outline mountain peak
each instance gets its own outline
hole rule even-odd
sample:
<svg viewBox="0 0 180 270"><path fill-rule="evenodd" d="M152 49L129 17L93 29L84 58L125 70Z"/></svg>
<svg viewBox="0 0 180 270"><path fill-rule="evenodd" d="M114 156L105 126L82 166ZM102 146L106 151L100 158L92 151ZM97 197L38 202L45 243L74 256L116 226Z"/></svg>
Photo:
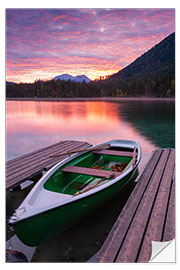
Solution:
<svg viewBox="0 0 180 270"><path fill-rule="evenodd" d="M54 78L55 81L59 79L59 80L63 80L67 81L70 80L76 82L81 82L86 81L84 82L89 83L91 80L85 75L80 75L73 77L72 75L66 74L62 74L57 76Z"/></svg>

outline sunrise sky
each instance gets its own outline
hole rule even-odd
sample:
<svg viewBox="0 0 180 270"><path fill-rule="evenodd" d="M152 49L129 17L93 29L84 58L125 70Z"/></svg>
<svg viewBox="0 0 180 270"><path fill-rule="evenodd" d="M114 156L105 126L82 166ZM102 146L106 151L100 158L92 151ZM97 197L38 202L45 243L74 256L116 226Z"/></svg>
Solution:
<svg viewBox="0 0 180 270"><path fill-rule="evenodd" d="M33 82L37 79L51 79L60 74L67 73L74 76L84 74L93 80L101 76L108 75L117 72L126 66L163 39L170 34L175 31L175 9L6 9L6 80L18 83L21 82Z"/></svg>

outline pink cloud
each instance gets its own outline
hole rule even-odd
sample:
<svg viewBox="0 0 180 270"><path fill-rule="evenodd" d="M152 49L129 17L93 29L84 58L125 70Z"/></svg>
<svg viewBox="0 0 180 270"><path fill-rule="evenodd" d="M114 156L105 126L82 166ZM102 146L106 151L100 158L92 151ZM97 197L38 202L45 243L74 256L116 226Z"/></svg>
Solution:
<svg viewBox="0 0 180 270"><path fill-rule="evenodd" d="M27 81L27 70L32 81L36 79L37 71L40 75L45 69L47 71L46 78L49 72L49 78L63 70L64 72L68 71L70 74L75 71L80 74L83 70L86 75L90 74L93 79L100 69L109 74L108 69L109 64L109 71L118 71L130 63L161 40L174 31L175 18L174 9L112 9L108 10L104 9L43 9L28 10L18 9L7 9L6 24L7 56L7 80L17 81L17 75L22 80ZM88 67L89 73L87 72Z"/></svg>

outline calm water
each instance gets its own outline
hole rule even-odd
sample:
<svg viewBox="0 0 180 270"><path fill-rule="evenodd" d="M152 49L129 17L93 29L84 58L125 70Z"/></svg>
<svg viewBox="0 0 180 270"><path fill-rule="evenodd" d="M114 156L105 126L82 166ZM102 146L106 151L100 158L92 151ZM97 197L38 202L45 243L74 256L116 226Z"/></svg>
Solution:
<svg viewBox="0 0 180 270"><path fill-rule="evenodd" d="M95 101L73 102L17 101L7 101L6 109L7 141L7 159L11 159L45 146L55 143L60 140L78 140L87 141L94 144L113 139L127 139L139 141L142 149L142 159L139 168L141 170L154 149L161 147L174 147L175 142L174 135L174 102L170 101L129 101L113 102ZM71 228L37 247L36 251L33 258L33 262L85 262L91 258L100 248L131 193L133 186L120 193L102 207L80 222ZM14 206L14 199L10 198L9 204ZM20 192L15 196L19 199Z"/></svg>
<svg viewBox="0 0 180 270"><path fill-rule="evenodd" d="M114 102L100 101L83 101L79 102L49 101L7 101L6 108L6 125L7 129L6 136L6 159L8 160L22 155L40 148L57 142L61 140L77 140L90 142L94 145L98 143L113 139L126 139L139 141L143 154L143 158L141 164L143 166L153 150L159 147L175 147L175 131L174 122L175 114L174 110L175 104L173 101L118 101Z"/></svg>

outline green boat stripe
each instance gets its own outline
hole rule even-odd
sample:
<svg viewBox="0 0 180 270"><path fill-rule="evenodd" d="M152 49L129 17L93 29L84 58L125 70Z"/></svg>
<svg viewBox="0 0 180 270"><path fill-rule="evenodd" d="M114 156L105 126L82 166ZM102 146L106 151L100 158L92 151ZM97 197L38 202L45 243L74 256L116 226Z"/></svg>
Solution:
<svg viewBox="0 0 180 270"><path fill-rule="evenodd" d="M137 166L135 166L130 172L121 179L115 182L111 185L103 188L99 190L98 190L95 192L88 194L87 195L72 201L68 201L67 203L57 206L54 207L43 211L28 217L18 221L14 222L13 225L15 225L19 223L21 223L28 220L29 219L36 217L40 215L51 211L55 209L57 209L61 207L67 206L69 204L76 203L76 202L88 197L93 196L97 193L101 192L101 191L105 190L110 187L114 185L118 182L124 179L124 177L128 176L129 174L133 172L133 173L129 179L122 185L122 188L130 181L136 172Z"/></svg>

